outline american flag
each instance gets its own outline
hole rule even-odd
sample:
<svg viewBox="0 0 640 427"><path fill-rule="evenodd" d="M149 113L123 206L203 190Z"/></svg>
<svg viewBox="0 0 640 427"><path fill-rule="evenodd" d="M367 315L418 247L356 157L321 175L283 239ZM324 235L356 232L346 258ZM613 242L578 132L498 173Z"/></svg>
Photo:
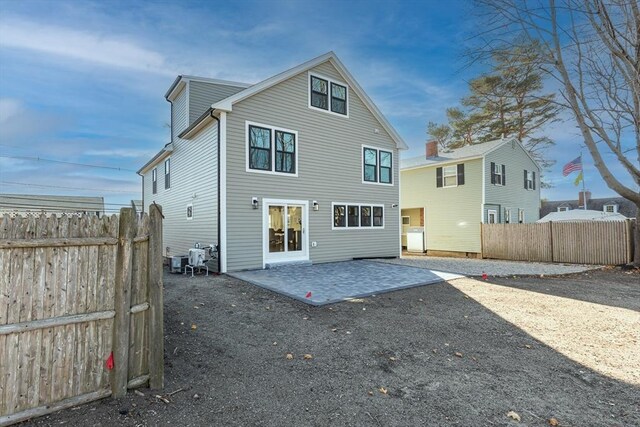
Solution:
<svg viewBox="0 0 640 427"><path fill-rule="evenodd" d="M581 156L579 156L579 157L566 164L563 168L563 176L566 176L575 171L581 171L582 167Z"/></svg>

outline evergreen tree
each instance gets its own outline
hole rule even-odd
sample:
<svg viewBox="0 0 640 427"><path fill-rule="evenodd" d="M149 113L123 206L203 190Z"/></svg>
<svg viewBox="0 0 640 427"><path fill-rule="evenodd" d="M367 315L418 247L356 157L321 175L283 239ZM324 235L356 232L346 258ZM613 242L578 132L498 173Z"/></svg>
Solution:
<svg viewBox="0 0 640 427"><path fill-rule="evenodd" d="M506 49L496 50L492 53L492 69L490 73L479 76L469 82L469 94L460 101L464 109L456 108L447 108L447 115L451 137L448 147L455 148L502 138L516 137L544 169L554 163L544 157L546 149L554 143L548 136L543 134L544 126L556 120L558 108L554 101L554 94L541 94L543 83L540 68L540 45L536 42L530 43L520 42ZM429 129L443 131L441 127L448 126L435 124ZM428 135L435 137L428 128Z"/></svg>

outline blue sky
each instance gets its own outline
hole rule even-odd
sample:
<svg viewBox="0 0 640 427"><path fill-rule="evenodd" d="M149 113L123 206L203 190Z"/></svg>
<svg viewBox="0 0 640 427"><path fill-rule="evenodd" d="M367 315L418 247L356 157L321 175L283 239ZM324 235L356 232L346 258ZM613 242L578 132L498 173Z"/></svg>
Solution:
<svg viewBox="0 0 640 427"><path fill-rule="evenodd" d="M140 179L134 172L168 141L169 105L162 95L179 73L254 83L333 49L411 147L403 156L423 154L427 121L444 122L444 108L455 105L466 92L466 82L482 70L464 68L463 52L476 25L472 18L472 1L384 1L235 1L231 2L33 1L0 1L0 192L50 194L103 195L112 210L140 195ZM555 186L543 192L543 197L553 199L577 197L572 178L561 178L561 166L578 155L580 138L572 121L565 121L550 130L558 145L550 154L558 162L547 177ZM614 195L600 180L585 150L585 177L595 198ZM16 158L31 157L105 166L101 168Z"/></svg>

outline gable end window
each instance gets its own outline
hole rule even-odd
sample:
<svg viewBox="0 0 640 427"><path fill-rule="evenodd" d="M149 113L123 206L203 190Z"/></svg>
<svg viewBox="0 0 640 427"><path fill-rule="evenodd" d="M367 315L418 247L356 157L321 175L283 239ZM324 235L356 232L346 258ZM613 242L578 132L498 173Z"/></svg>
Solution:
<svg viewBox="0 0 640 427"><path fill-rule="evenodd" d="M439 188L446 187L454 187L465 184L465 171L464 164L463 163L459 164L441 167L436 168L436 187Z"/></svg>
<svg viewBox="0 0 640 427"><path fill-rule="evenodd" d="M152 171L152 193L155 194L157 193L157 168L154 168Z"/></svg>
<svg viewBox="0 0 640 427"><path fill-rule="evenodd" d="M498 185L502 185L502 186L506 185L506 166L502 164L497 164L491 161L491 184Z"/></svg>
<svg viewBox="0 0 640 427"><path fill-rule="evenodd" d="M535 171L530 171L524 170L524 188L527 190L535 190L536 188L535 182L536 180L535 175Z"/></svg>
<svg viewBox="0 0 640 427"><path fill-rule="evenodd" d="M350 203L332 203L333 220L332 229L361 229L380 228L384 227L384 207L381 205Z"/></svg>
<svg viewBox="0 0 640 427"><path fill-rule="evenodd" d="M368 183L375 183L392 185L392 167L393 161L391 152L369 147L363 146L363 182Z"/></svg>
<svg viewBox="0 0 640 427"><path fill-rule="evenodd" d="M170 158L167 158L164 163L165 177L165 189L170 189L171 185L170 174Z"/></svg>
<svg viewBox="0 0 640 427"><path fill-rule="evenodd" d="M348 87L344 84L325 77L309 74L310 78L309 82L310 86L309 93L309 107L344 116L348 116Z"/></svg>
<svg viewBox="0 0 640 427"><path fill-rule="evenodd" d="M297 132L264 125L254 124L247 122L247 171L280 174L297 175Z"/></svg>

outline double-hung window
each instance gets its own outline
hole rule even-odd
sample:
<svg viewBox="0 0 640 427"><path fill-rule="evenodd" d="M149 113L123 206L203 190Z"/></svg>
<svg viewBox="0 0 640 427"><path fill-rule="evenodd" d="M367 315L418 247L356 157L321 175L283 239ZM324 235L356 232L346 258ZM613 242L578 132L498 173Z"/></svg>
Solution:
<svg viewBox="0 0 640 427"><path fill-rule="evenodd" d="M164 163L165 181L165 189L170 189L171 184L170 175L170 158L167 158Z"/></svg>
<svg viewBox="0 0 640 427"><path fill-rule="evenodd" d="M309 98L309 107L344 116L348 116L348 86L343 83L335 81L327 77L322 77L317 75L309 74L310 79Z"/></svg>
<svg viewBox="0 0 640 427"><path fill-rule="evenodd" d="M384 227L384 207L379 205L352 203L332 203L333 219L333 229L370 228L379 228Z"/></svg>
<svg viewBox="0 0 640 427"><path fill-rule="evenodd" d="M152 171L152 193L155 194L157 193L157 168L154 168Z"/></svg>
<svg viewBox="0 0 640 427"><path fill-rule="evenodd" d="M262 172L291 175L297 175L297 132L287 130L265 125L261 125L247 122L246 126L247 130L247 171L256 172Z"/></svg>
<svg viewBox="0 0 640 427"><path fill-rule="evenodd" d="M497 164L491 161L491 183L495 185L502 185L502 186L506 185L506 166L502 164Z"/></svg>
<svg viewBox="0 0 640 427"><path fill-rule="evenodd" d="M440 167L436 167L436 187L439 188L453 187L460 186L465 184L465 170L464 163Z"/></svg>
<svg viewBox="0 0 640 427"><path fill-rule="evenodd" d="M535 172L533 171L529 171L525 170L524 173L524 188L527 190L535 190Z"/></svg>
<svg viewBox="0 0 640 427"><path fill-rule="evenodd" d="M369 183L392 184L392 154L391 152L369 147L363 146L363 182Z"/></svg>

